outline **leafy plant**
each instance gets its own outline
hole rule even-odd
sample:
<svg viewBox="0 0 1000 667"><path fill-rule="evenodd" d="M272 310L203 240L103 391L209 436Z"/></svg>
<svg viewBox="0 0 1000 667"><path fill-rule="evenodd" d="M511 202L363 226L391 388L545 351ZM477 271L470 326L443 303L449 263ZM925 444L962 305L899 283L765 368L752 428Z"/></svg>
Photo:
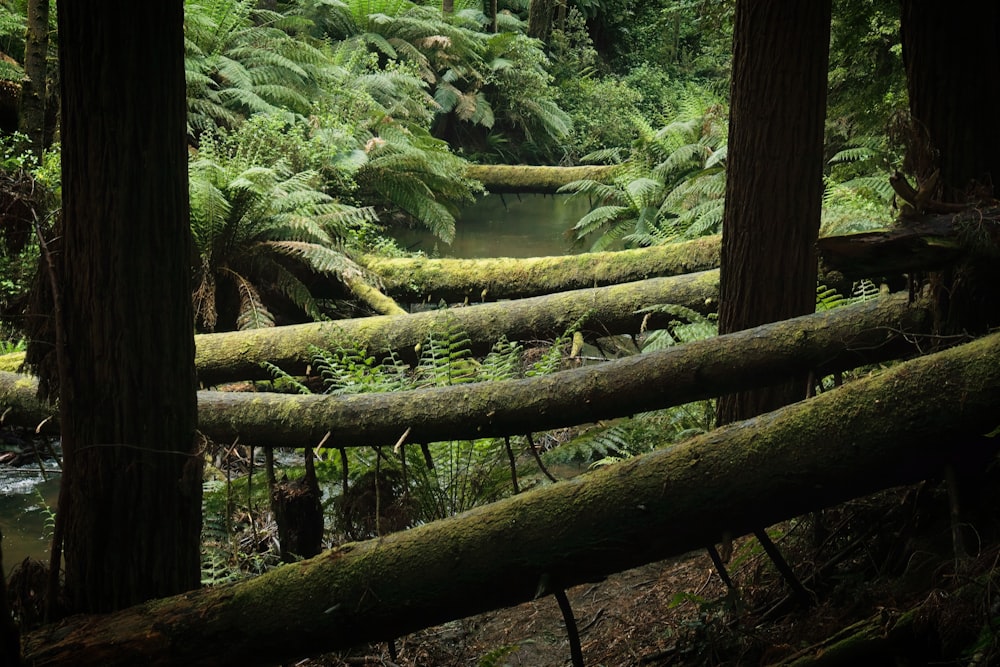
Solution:
<svg viewBox="0 0 1000 667"><path fill-rule="evenodd" d="M185 68L188 91L189 125L194 134L219 126L233 128L252 113L270 113L307 114L330 63L324 53L304 39L296 39L280 27L289 21L282 13L259 8L253 0L188 0L185 4Z"/></svg>
<svg viewBox="0 0 1000 667"><path fill-rule="evenodd" d="M639 135L629 158L623 162L611 185L587 179L565 185L560 191L591 198L593 209L573 227L578 240L596 237L591 246L591 250L602 250L619 241L629 246L648 246L718 232L721 226L725 190L726 126L722 107L717 104L704 105L704 99L693 92L676 121L655 131L641 118L633 116L633 123ZM617 159L618 151L608 150L591 154L592 159Z"/></svg>
<svg viewBox="0 0 1000 667"><path fill-rule="evenodd" d="M276 299L283 298L313 318L321 317L320 308L295 270L296 265L313 272L339 277L347 273L362 275L361 269L347 256L342 246L352 226L374 220L373 210L340 204L317 188L317 172L308 171L293 173L282 159L269 166L261 166L255 159L258 148L253 142L240 142L238 135L212 134L205 137L200 151L189 166L191 225L197 259L194 267L194 304L198 326L210 331L217 329L221 313L223 325L241 329L274 326Z"/></svg>

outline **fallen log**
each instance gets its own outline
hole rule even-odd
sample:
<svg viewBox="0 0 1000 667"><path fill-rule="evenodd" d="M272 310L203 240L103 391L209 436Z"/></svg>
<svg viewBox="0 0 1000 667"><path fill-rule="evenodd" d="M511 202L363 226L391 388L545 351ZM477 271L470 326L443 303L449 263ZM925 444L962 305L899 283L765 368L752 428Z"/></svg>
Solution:
<svg viewBox="0 0 1000 667"><path fill-rule="evenodd" d="M936 476L943 465L961 456L984 462L996 454L996 440L974 437L996 428L1000 391L1000 333L962 346L911 361L777 411L731 425L668 448L442 520L366 542L346 544L306 561L283 566L257 578L146 603L111 615L73 617L24 637L24 652L29 664L41 666L272 664L398 636L448 621L534 599L545 594L717 542L724 533L736 535L890 487Z"/></svg>
<svg viewBox="0 0 1000 667"><path fill-rule="evenodd" d="M221 443L238 439L261 446L296 447L313 446L325 439L329 446L374 446L395 444L404 430L409 430L408 442L417 443L522 434L624 416L765 385L814 370L824 373L914 353L911 335L930 332L931 316L923 306L908 306L905 295L897 295L682 345L674 348L522 380L468 384L400 392L347 395L294 395L270 393L199 392L199 430ZM0 374L0 406L6 406L8 423L35 425L50 413L31 412L33 396L13 391L14 376Z"/></svg>
<svg viewBox="0 0 1000 667"><path fill-rule="evenodd" d="M325 348L341 345L359 345L378 358L391 351L406 359L414 359L413 346L425 343L431 333L439 333L454 326L471 337L473 351L485 353L503 336L510 340L551 339L563 334L574 323L583 320L584 331L601 336L638 332L644 317L636 311L651 305L667 303L681 305L705 314L715 311L718 295L718 270L600 288L580 290L501 303L483 304L472 307L427 311L403 316L381 316L196 336L196 366L200 383L204 386L239 380L269 379L269 374L260 364L266 360L293 374L303 374L310 362L309 345ZM649 329L661 326L668 318L654 318L648 323Z"/></svg>
<svg viewBox="0 0 1000 667"><path fill-rule="evenodd" d="M518 298L584 287L718 268L720 236L709 236L685 242L614 252L589 253L568 257L467 259L394 258L364 257L359 261L384 281L386 292L403 301L443 300L448 302L477 301ZM823 282L848 291L853 280L901 276L908 272L932 270L951 264L967 252L960 239L960 231L968 219L954 215L937 215L908 221L906 225L891 229L820 238L818 242ZM1000 216L996 210L990 210L991 220Z"/></svg>
<svg viewBox="0 0 1000 667"><path fill-rule="evenodd" d="M588 180L606 181L613 173L615 166L590 165L571 167L515 165L470 165L466 172L466 177L481 182L490 193L529 193L554 194L564 185L577 180Z"/></svg>
<svg viewBox="0 0 1000 667"><path fill-rule="evenodd" d="M522 298L564 291L637 281L658 276L671 276L718 268L719 262L720 236L710 236L685 242L612 252L601 252L552 257L471 259L387 258L368 255L359 259L359 263L380 278L386 293L401 302L476 302Z"/></svg>

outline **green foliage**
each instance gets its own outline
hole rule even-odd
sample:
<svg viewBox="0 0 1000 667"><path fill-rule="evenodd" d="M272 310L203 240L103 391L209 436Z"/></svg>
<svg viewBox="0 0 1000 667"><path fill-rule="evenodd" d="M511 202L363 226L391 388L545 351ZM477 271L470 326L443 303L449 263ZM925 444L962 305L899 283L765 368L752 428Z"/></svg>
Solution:
<svg viewBox="0 0 1000 667"><path fill-rule="evenodd" d="M634 115L632 122L639 135L630 156L622 165L611 185L585 180L567 184L559 191L589 197L593 203L592 210L573 227L578 240L595 237L591 250L603 250L620 241L627 246L645 246L685 239L718 232L721 227L725 189L725 166L727 129L723 107L707 98L704 90L690 89L674 121L656 131L640 117ZM613 156L614 152L604 151L591 157Z"/></svg>
<svg viewBox="0 0 1000 667"><path fill-rule="evenodd" d="M340 204L316 188L319 176L313 171L292 172L283 159L263 167L257 160L268 148L238 134L217 133L205 134L200 151L189 166L191 225L197 261L194 269L194 302L197 325L211 332L218 326L221 312L224 325L241 329L272 326L276 320L271 303L280 296L312 317L321 317L318 305L292 267L297 264L317 273L340 276L348 271L361 276L362 270L345 254L344 243L353 227L374 220L373 211Z"/></svg>
<svg viewBox="0 0 1000 667"><path fill-rule="evenodd" d="M891 225L894 219L892 205L894 195L888 176L898 168L902 158L884 148L885 138L869 137L857 137L855 145L843 148L830 158L830 174L824 178L823 215L820 234L829 236L884 228Z"/></svg>
<svg viewBox="0 0 1000 667"><path fill-rule="evenodd" d="M296 39L280 27L288 22L283 14L258 8L254 0L188 0L185 4L185 68L188 91L189 123L192 132L199 133L216 126L233 128L250 114L287 112L289 116L309 113L312 99L319 89L329 62L324 52L303 39Z"/></svg>
<svg viewBox="0 0 1000 667"><path fill-rule="evenodd" d="M355 538L375 535L380 522L360 519L358 512L372 514L377 503L386 513L380 525L395 529L447 516L505 496L511 491L509 464L504 439L486 438L461 441L431 443L425 447L427 457L406 455L413 447L400 449L397 456L388 456L382 447L374 450L353 446L349 452L349 491L336 501L341 509L341 527ZM451 324L431 334L420 346L419 358L411 367L392 354L380 363L357 344L340 345L327 350L311 349L312 367L322 380L324 393L338 395L371 392L404 391L413 389L515 379L559 369L565 344L572 339L574 329L568 331L544 351L534 363L527 363L522 345L501 339L481 361L473 358L469 336ZM317 462L317 472L338 481L344 474L339 457L326 455ZM272 376L293 383L302 393L311 393L310 389L268 363ZM519 449L526 445L518 437L516 444Z"/></svg>
<svg viewBox="0 0 1000 667"><path fill-rule="evenodd" d="M596 425L583 431L567 442L547 452L542 458L547 463L588 463L593 467L608 465L639 454L676 443L712 429L715 421L715 401L706 400L681 405ZM706 317L686 307L670 304L661 304L643 309L639 312L648 316L659 315L673 317L666 327L649 333L642 342L642 354L718 335L714 317Z"/></svg>
<svg viewBox="0 0 1000 667"><path fill-rule="evenodd" d="M352 0L343 4L325 3L321 19L314 8L303 9L306 15L314 16L320 33L353 53L376 54L380 69L402 68L419 76L426 84L436 107L435 132L457 144L477 143L483 132L501 131L515 139L523 151L552 149L569 131L569 118L556 104L547 73L548 62L539 42L523 35L523 24L509 15L503 15L499 33L486 30L488 20L479 7L456 8L454 13L445 16L440 9L400 0L376 1Z"/></svg>
<svg viewBox="0 0 1000 667"><path fill-rule="evenodd" d="M428 130L418 126L401 124L386 116L381 123L371 127L372 136L365 145L366 158L359 168L356 178L363 195L377 198L412 216L443 241L450 243L454 238L456 217L460 203L471 203L482 187L465 177L468 162L452 154L446 143L431 136Z"/></svg>

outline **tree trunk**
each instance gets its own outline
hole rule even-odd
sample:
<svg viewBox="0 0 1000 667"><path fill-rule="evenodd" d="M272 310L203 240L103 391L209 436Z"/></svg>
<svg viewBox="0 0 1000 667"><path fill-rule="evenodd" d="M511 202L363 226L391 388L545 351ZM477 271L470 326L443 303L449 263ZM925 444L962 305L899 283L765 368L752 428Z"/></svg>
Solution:
<svg viewBox="0 0 1000 667"><path fill-rule="evenodd" d="M680 305L704 314L715 311L718 271L705 272L585 290L577 290L539 297L460 308L431 310L402 316L381 316L196 336L198 376L202 386L213 386L224 382L270 378L271 374L260 364L268 360L293 375L302 375L313 360L308 347L360 346L379 358L392 351L408 362L416 359L415 345L426 343L430 334L457 329L469 335L474 353L486 353L503 337L511 341L554 339L578 322L582 322L582 331L590 337L638 333L644 324L649 329L660 328L675 317L664 315L650 316L647 322L638 311L648 306L666 303Z"/></svg>
<svg viewBox="0 0 1000 667"><path fill-rule="evenodd" d="M937 475L942 465L958 456L984 461L996 454L996 440L976 438L995 427L1000 394L1000 334L957 348L909 362L759 418L724 427L681 444L420 527L360 543L352 543L246 581L149 603L109 616L74 618L26 636L26 656L33 666L150 665L271 664L406 634L435 624L534 599L542 593L587 582L715 542L725 531L735 535L880 490Z"/></svg>
<svg viewBox="0 0 1000 667"><path fill-rule="evenodd" d="M735 13L728 173L721 256L719 328L725 333L814 311L817 262L815 250L821 213L824 126L831 9L831 0L738 0ZM746 418L805 397L805 379L768 390L720 397L718 411L720 424Z"/></svg>
<svg viewBox="0 0 1000 667"><path fill-rule="evenodd" d="M199 403L199 429L217 441L239 440L266 446L314 446L331 433L327 446L363 446L394 445L406 429L408 444L523 434L625 416L775 383L791 374L826 373L912 352L914 348L898 332L928 331L929 323L925 310L907 308L905 295L777 323L646 354L527 379L457 385L402 392L343 395L294 395L259 393L201 392Z"/></svg>
<svg viewBox="0 0 1000 667"><path fill-rule="evenodd" d="M47 68L49 17L49 0L28 0L27 5L27 31L26 35L24 65L25 75L21 83L21 94L19 108L18 129L30 140L30 149L35 156L40 158L45 147L45 130L47 87Z"/></svg>
<svg viewBox="0 0 1000 667"><path fill-rule="evenodd" d="M60 0L58 10L62 97L62 178L64 237L57 304L63 472L53 553L59 554L58 535L63 535L66 597L71 611L109 611L200 586L201 459L194 446L197 414L190 282L185 89L183 54L183 1L156 0L137 7L128 1Z"/></svg>
<svg viewBox="0 0 1000 667"><path fill-rule="evenodd" d="M563 256L530 258L450 259L363 257L360 263L379 277L387 294L402 302L435 302L441 300L451 303L492 301L502 299L515 299L642 280L655 276L669 276L717 268L719 264L719 237L712 236L681 243L612 252L602 252Z"/></svg>
<svg viewBox="0 0 1000 667"><path fill-rule="evenodd" d="M993 201L996 183L1000 181L1000 128L994 110L1000 106L1000 90L995 86L981 85L983 72L996 71L1000 64L1000 5L985 2L960 12L947 4L904 0L901 8L901 33L913 129L907 145L906 165L930 198L976 206ZM930 281L938 306L939 331L946 334L968 331L985 331L1000 324L1000 310L996 306L995 286L1000 279L996 235L989 232L996 226L975 222L958 228L961 233L983 251L986 256L932 276Z"/></svg>
<svg viewBox="0 0 1000 667"><path fill-rule="evenodd" d="M555 10L556 0L530 0L528 24L526 32L528 36L538 39L547 44L551 33L553 16Z"/></svg>
<svg viewBox="0 0 1000 667"><path fill-rule="evenodd" d="M470 165L466 172L466 177L483 183L488 191L495 194L510 193L530 193L555 194L566 184L579 180L593 180L606 182L618 167L594 165L570 167L514 165Z"/></svg>
<svg viewBox="0 0 1000 667"><path fill-rule="evenodd" d="M908 305L903 294L700 341L661 351L531 379L463 385L392 393L337 396L226 392L199 392L199 429L217 442L239 440L263 446L294 447L315 446L330 431L328 446L393 445L406 428L411 428L407 443L521 434L620 417L710 397L726 391L764 386L790 374L814 369L821 374L914 354L921 334L930 330L930 317L925 307ZM52 410L34 399L34 382L21 376L0 373L0 405L6 410L5 423L33 426L52 416Z"/></svg>

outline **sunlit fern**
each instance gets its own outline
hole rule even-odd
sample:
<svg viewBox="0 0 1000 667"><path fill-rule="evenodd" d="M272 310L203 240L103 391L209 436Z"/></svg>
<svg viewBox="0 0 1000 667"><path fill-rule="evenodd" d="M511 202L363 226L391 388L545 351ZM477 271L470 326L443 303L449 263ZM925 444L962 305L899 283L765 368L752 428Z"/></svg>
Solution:
<svg viewBox="0 0 1000 667"><path fill-rule="evenodd" d="M573 228L578 240L592 239L591 250L603 250L619 241L629 247L651 245L690 238L718 232L721 227L725 192L726 126L722 106L710 103L694 113L684 106L684 112L694 116L682 116L666 126L655 130L642 118L631 119L639 137L629 157L622 163L611 184L582 180L568 184L559 191L589 198L593 208ZM586 157L588 161L604 162L618 157L617 152L601 151ZM698 108L692 101L691 109Z"/></svg>
<svg viewBox="0 0 1000 667"><path fill-rule="evenodd" d="M207 134L199 153L189 165L189 182L192 238L197 258L194 268L194 303L197 326L212 332L220 325L245 329L274 325L273 300L281 296L313 318L322 316L317 303L293 269L296 264L316 273L340 276L350 272L362 276L362 270L344 253L342 244L352 224L374 219L374 211L339 204L317 188L317 173L308 171L293 174L282 161L267 167L249 163L245 154L227 152L214 138Z"/></svg>

